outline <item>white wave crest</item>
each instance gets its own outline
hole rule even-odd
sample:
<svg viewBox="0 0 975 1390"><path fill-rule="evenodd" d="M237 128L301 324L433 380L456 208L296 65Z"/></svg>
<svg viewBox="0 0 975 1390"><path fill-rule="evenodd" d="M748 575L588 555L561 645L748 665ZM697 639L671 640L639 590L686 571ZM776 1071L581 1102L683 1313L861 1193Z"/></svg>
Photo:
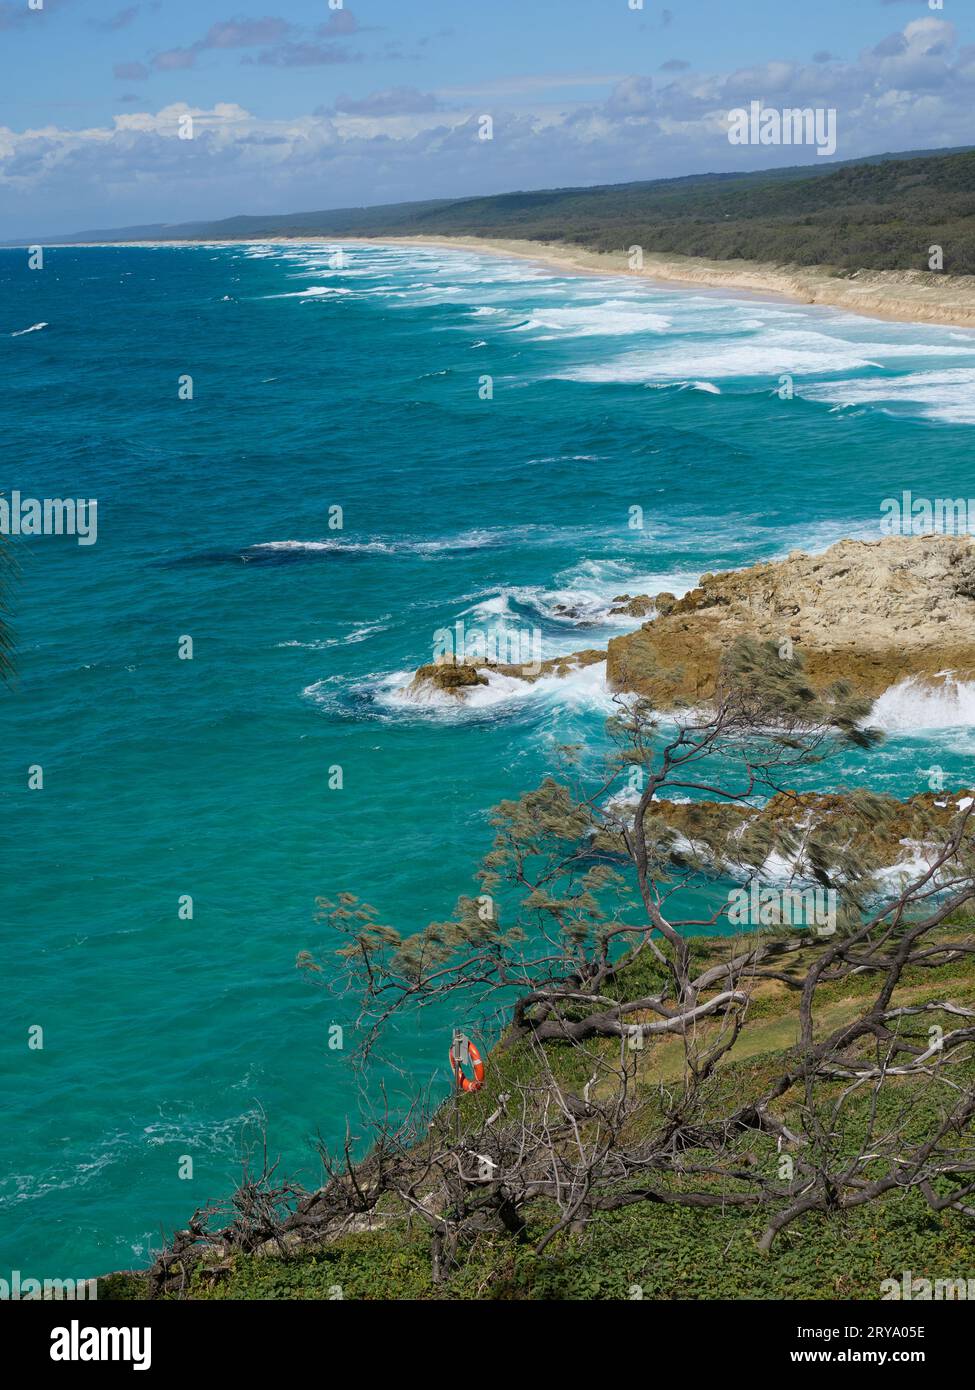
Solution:
<svg viewBox="0 0 975 1390"><path fill-rule="evenodd" d="M363 541L339 540L303 540L293 539L255 543L248 551L309 552L340 552L374 554L432 554L443 551L477 549L498 543L499 536L488 530L474 530L451 536L427 540L412 537L386 538L377 537Z"/></svg>
<svg viewBox="0 0 975 1390"><path fill-rule="evenodd" d="M387 630L388 624L383 620L354 629L345 636L309 641L303 641L294 639L280 642L275 644L277 648L292 648L310 650L326 650L334 647L355 644L366 640L375 633Z"/></svg>
<svg viewBox="0 0 975 1390"><path fill-rule="evenodd" d="M884 379L850 380L816 385L800 390L800 394L809 399L844 407L868 404L892 404L916 406L923 417L959 424L975 424L975 368L961 367L942 371L922 372Z"/></svg>
<svg viewBox="0 0 975 1390"><path fill-rule="evenodd" d="M890 732L975 726L975 682L959 680L946 671L932 681L908 678L889 688L875 703L867 723Z"/></svg>
<svg viewBox="0 0 975 1390"><path fill-rule="evenodd" d="M544 341L557 337L619 336L641 333L665 333L671 326L671 320L637 302L616 299L597 304L575 306L564 308L541 308L533 310L530 317L514 331L532 333Z"/></svg>
<svg viewBox="0 0 975 1390"><path fill-rule="evenodd" d="M623 606L618 601L624 592L632 595L671 592L678 598L696 585L699 575L691 572L650 574L638 573L632 563L611 559L586 560L557 576L557 587L529 586L509 586L476 597L476 602L464 612L485 623L499 619L522 623L533 615L549 623L571 629L571 642L578 643L577 628L613 628L632 629L646 618L612 611Z"/></svg>
<svg viewBox="0 0 975 1390"><path fill-rule="evenodd" d="M776 382L781 374L829 376L839 372L883 368L890 359L942 357L946 358L971 357L974 349L934 343L853 341L824 332L787 328L765 330L760 336L740 335L721 337L712 342L677 347L673 345L627 353L609 361L571 368L552 374L557 379L596 383L687 382L727 378L770 378Z"/></svg>
<svg viewBox="0 0 975 1390"><path fill-rule="evenodd" d="M340 296L348 296L354 294L352 290L342 287L320 286L311 286L301 291L285 292L262 297L268 299L286 299L290 298L307 299Z"/></svg>

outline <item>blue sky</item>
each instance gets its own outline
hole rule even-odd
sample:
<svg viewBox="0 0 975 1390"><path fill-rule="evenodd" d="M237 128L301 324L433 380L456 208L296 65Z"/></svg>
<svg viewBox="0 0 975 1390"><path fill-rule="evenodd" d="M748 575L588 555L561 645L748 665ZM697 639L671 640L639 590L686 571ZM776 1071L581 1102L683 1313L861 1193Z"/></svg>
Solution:
<svg viewBox="0 0 975 1390"><path fill-rule="evenodd" d="M330 0L47 0L35 11L28 0L0 0L0 235L9 239L133 223L320 208L558 185L604 182L817 161L816 149L730 145L727 112L757 99L767 106L836 107L839 159L881 151L975 143L975 6L964 0L717 0L643 0L529 0ZM180 116L193 116L193 140L178 139ZM492 117L493 139L478 140L478 119Z"/></svg>

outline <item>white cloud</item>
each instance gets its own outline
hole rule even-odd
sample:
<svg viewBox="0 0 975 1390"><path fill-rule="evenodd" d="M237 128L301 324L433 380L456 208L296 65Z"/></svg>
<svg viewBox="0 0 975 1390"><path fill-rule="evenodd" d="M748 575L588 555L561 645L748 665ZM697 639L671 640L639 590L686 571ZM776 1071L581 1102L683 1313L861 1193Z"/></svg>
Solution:
<svg viewBox="0 0 975 1390"><path fill-rule="evenodd" d="M291 118L265 118L229 101L205 109L178 103L154 111L126 111L105 127L0 130L0 186L17 195L24 214L7 235L102 225L370 203L521 188L660 177L709 168L758 168L769 164L770 148L728 146L727 112L756 98L772 105L826 105L838 107L839 159L886 150L968 143L975 48L958 49L955 28L947 21L926 17L913 20L852 62L771 62L725 74L682 72L653 80L647 75L526 77L493 84L494 141L478 141L476 122L487 90L388 88ZM597 101L558 101L559 91L588 84L611 86ZM179 116L194 115L194 140L178 140ZM802 159L803 150L778 150L783 163ZM220 37L236 42L252 35L227 31ZM522 99L516 109L503 98Z"/></svg>

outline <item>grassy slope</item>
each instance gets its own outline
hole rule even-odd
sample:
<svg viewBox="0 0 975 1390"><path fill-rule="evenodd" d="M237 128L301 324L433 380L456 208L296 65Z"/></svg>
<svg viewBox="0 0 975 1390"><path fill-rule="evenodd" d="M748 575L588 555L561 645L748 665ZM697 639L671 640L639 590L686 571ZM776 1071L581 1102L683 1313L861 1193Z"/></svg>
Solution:
<svg viewBox="0 0 975 1390"><path fill-rule="evenodd" d="M347 1299L568 1299L629 1298L632 1285L640 1285L645 1298L875 1299L882 1279L908 1270L930 1277L975 1276L972 1223L954 1212L935 1216L920 1197L896 1195L858 1210L827 1219L815 1214L788 1227L769 1256L755 1246L763 1224L757 1214L730 1209L726 1214L650 1204L596 1217L583 1237L567 1237L540 1258L508 1238L484 1239L446 1285L432 1286L427 1241L422 1231L397 1220L386 1229L354 1235L290 1258L236 1257L230 1276L214 1287L197 1287L194 1297L242 1299L328 1299L337 1285ZM796 1039L796 993L773 981L757 989L745 1029L718 1079L714 1103L756 1089L781 1068L782 1054ZM915 1003L944 998L956 1004L975 1005L975 980L969 960L935 969L907 971L894 1003ZM526 1047L517 1046L493 1057L484 1091L463 1101L470 1115L491 1113L498 1094L533 1074L536 1064ZM654 1043L640 1057L640 1077L650 1099L644 1122L652 1121L654 1087L679 1076L679 1043L671 1039ZM852 1016L859 1000L876 988L867 977L860 977L821 989L819 1016L825 1030ZM910 1133L923 1134L934 1113L937 1089L925 1083L902 1081L890 1086L886 1104L891 1115L910 1099ZM550 1047L553 1068L563 1084L581 1089L591 1069L577 1051ZM774 1171L777 1150L769 1137L749 1134L738 1145L742 1158ZM140 1298L139 1279L114 1275L102 1283L100 1297ZM619 986L624 993L645 992L654 973L642 968ZM702 938L693 944L701 960L713 958L715 941ZM538 1213L530 1233L537 1239L546 1228L544 1213ZM951 1023L938 1014L917 1022L919 1033L933 1022Z"/></svg>

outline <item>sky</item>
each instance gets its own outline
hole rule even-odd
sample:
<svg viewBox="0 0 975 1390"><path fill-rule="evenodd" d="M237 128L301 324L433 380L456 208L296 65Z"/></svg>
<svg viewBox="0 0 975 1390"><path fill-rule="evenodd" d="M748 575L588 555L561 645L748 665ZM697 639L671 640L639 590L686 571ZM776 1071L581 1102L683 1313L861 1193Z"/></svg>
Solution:
<svg viewBox="0 0 975 1390"><path fill-rule="evenodd" d="M667 0L399 0L0 0L0 239L29 238L125 225L331 208L522 189L613 182L824 161L814 145L731 144L728 113L758 100L764 107L836 110L836 160L881 152L975 144L975 5L969 0Z"/></svg>

